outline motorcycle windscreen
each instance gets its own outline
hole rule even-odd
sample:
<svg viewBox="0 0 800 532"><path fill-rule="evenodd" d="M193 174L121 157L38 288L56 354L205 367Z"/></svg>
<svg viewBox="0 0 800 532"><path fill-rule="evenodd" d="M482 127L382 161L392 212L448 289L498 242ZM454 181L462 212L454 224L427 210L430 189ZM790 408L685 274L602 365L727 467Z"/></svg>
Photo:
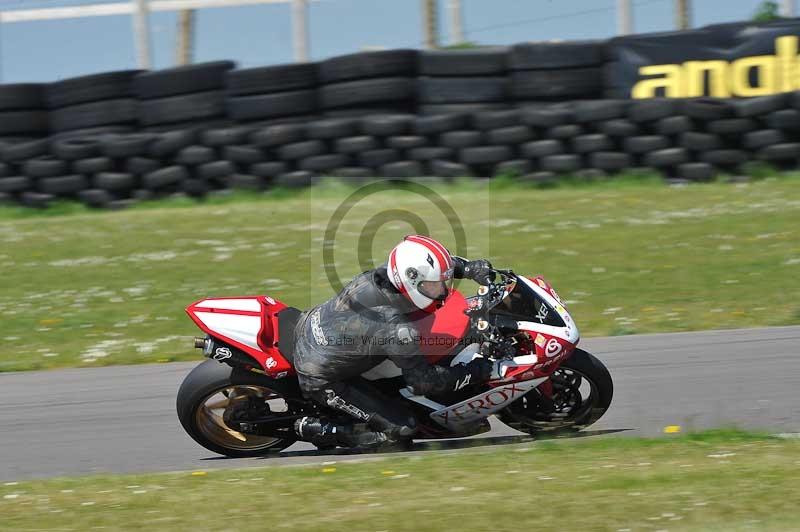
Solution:
<svg viewBox="0 0 800 532"><path fill-rule="evenodd" d="M492 312L508 316L514 319L522 321L529 321L557 327L564 327L565 323L558 313L552 308L533 290L523 282L517 282L514 288Z"/></svg>

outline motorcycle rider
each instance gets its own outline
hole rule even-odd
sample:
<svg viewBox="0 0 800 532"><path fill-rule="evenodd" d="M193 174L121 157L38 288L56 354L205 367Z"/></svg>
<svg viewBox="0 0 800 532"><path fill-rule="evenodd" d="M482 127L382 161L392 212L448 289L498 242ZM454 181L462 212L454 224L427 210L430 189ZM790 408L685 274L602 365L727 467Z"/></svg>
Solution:
<svg viewBox="0 0 800 532"><path fill-rule="evenodd" d="M331 299L303 313L295 329L296 340L294 362L302 392L316 402L347 414L353 418L352 423L338 424L321 418L304 417L296 421L295 430L302 439L321 447L345 446L371 448L410 440L416 429L415 417L403 405L385 397L365 380L357 377L387 359L401 368L403 377L416 395L445 393L481 383L489 379L493 366L492 362L479 357L469 363L448 367L428 364L415 343L419 336L413 320L421 314L434 312L449 295L453 279L467 278L484 285L494 280L494 272L489 261L483 259L471 261L450 254L442 244L427 236L409 235L393 248L386 264L358 275Z"/></svg>

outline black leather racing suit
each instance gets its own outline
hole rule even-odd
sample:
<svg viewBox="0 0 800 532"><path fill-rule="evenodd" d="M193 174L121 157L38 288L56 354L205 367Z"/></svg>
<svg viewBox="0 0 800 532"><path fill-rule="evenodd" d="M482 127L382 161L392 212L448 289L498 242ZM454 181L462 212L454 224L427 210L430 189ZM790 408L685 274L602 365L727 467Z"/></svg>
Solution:
<svg viewBox="0 0 800 532"><path fill-rule="evenodd" d="M409 437L416 431L414 416L400 403L384 397L366 381L357 377L388 358L402 369L403 377L418 395L443 393L467 382L475 383L486 376L484 369L472 364L447 367L428 364L418 348L418 334L413 318L418 309L389 282L385 265L358 275L333 298L303 313L295 329L296 341L294 361L302 391L317 402L347 413L393 441ZM454 278L464 277L465 260L454 256Z"/></svg>

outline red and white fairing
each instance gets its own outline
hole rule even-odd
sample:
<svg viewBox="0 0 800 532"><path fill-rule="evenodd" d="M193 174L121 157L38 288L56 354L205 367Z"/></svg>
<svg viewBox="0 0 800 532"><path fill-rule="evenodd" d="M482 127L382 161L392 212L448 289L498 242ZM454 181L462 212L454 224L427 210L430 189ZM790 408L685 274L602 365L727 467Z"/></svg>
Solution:
<svg viewBox="0 0 800 532"><path fill-rule="evenodd" d="M233 298L211 298L198 301L189 306L186 311L190 318L207 334L220 339L248 354L261 365L261 369L272 377L283 377L293 371L291 365L281 354L278 348L279 338L277 314L287 306L269 296L246 296Z"/></svg>

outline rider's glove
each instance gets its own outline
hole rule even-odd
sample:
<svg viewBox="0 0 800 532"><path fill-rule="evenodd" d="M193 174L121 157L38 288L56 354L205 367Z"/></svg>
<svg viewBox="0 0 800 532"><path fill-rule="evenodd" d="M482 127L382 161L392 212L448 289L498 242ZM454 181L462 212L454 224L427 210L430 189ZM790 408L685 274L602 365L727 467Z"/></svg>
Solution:
<svg viewBox="0 0 800 532"><path fill-rule="evenodd" d="M483 357L477 357L468 363L466 366L471 376L471 381L477 384L485 382L491 378L495 365L493 362Z"/></svg>
<svg viewBox="0 0 800 532"><path fill-rule="evenodd" d="M463 277L469 279L473 280L479 284L486 285L495 281L495 273L490 262L484 259L477 259L479 260L468 261L464 266L464 273Z"/></svg>

